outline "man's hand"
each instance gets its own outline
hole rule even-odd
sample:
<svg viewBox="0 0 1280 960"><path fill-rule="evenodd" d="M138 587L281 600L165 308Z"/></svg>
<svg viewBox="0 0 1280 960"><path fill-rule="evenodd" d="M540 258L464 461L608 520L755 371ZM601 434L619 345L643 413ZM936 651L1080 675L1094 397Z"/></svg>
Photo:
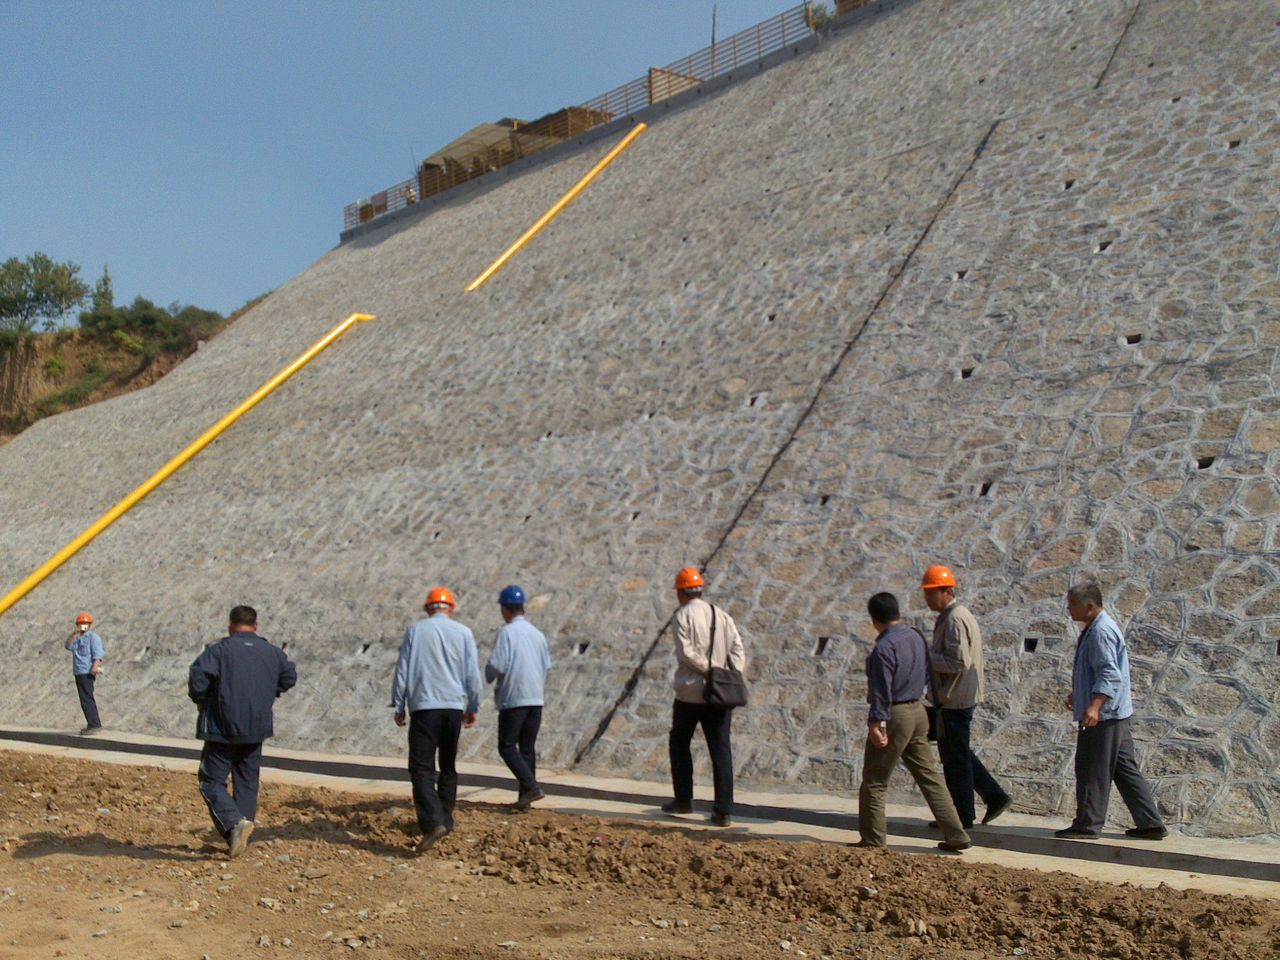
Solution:
<svg viewBox="0 0 1280 960"><path fill-rule="evenodd" d="M1073 693L1067 695L1067 697L1065 702L1067 711L1072 711L1074 707L1074 700Z"/></svg>
<svg viewBox="0 0 1280 960"><path fill-rule="evenodd" d="M889 742L887 731L880 721L869 721L868 730L868 740L873 747L880 749L887 747Z"/></svg>
<svg viewBox="0 0 1280 960"><path fill-rule="evenodd" d="M464 727L470 728L475 726L477 722L477 713L464 713L463 724Z"/></svg>
<svg viewBox="0 0 1280 960"><path fill-rule="evenodd" d="M1082 729L1092 728L1096 726L1100 723L1100 712L1102 707L1108 699L1106 695L1102 694L1094 694L1081 722Z"/></svg>
<svg viewBox="0 0 1280 960"><path fill-rule="evenodd" d="M398 727L404 727L406 724L406 712L402 710L395 713L394 716L394 721Z"/></svg>
<svg viewBox="0 0 1280 960"><path fill-rule="evenodd" d="M99 661L95 661L92 666L90 671L91 675L95 678L100 675L102 671L101 662Z"/></svg>

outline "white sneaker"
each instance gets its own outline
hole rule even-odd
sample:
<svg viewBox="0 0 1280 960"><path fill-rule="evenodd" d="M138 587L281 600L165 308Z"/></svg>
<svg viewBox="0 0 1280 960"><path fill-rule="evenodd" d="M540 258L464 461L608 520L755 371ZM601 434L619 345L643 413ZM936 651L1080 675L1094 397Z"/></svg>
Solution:
<svg viewBox="0 0 1280 960"><path fill-rule="evenodd" d="M247 847L251 835L255 826L255 822L242 818L232 829L228 840L229 846L229 858L235 858L242 854Z"/></svg>

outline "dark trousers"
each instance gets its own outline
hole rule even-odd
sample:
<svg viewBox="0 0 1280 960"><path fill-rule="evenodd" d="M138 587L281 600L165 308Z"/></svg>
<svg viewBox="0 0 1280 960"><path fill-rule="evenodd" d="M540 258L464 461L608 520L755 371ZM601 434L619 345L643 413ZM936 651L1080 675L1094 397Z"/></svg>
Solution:
<svg viewBox="0 0 1280 960"><path fill-rule="evenodd" d="M693 764L691 750L691 742L695 729L701 724L712 764L714 792L713 811L728 816L733 812L733 773L731 739L732 710L699 703L688 703L678 700L674 702L672 725L669 735L669 751L674 797L677 801L693 801Z"/></svg>
<svg viewBox="0 0 1280 960"><path fill-rule="evenodd" d="M262 743L230 744L206 741L203 746L198 774L200 792L208 807L215 826L225 838L240 819L255 820L259 791L259 778ZM227 783L228 775L232 782L232 792L228 792Z"/></svg>
<svg viewBox="0 0 1280 960"><path fill-rule="evenodd" d="M95 678L92 674L76 674L74 677L80 704L87 726L92 727L99 727L101 724L94 694Z"/></svg>
<svg viewBox="0 0 1280 960"><path fill-rule="evenodd" d="M80 705L88 727L99 727L101 724L94 694L95 678L92 674L78 674L74 676Z"/></svg>
<svg viewBox="0 0 1280 960"><path fill-rule="evenodd" d="M520 794L530 793L538 787L536 776L536 740L540 727L542 706L525 706L500 710L498 716L498 753L518 781Z"/></svg>
<svg viewBox="0 0 1280 960"><path fill-rule="evenodd" d="M408 733L409 750L408 767L418 822L424 834L440 825L453 830L457 787L456 757L463 720L463 710L436 709L411 712ZM440 770L437 776L437 755Z"/></svg>
<svg viewBox="0 0 1280 960"><path fill-rule="evenodd" d="M939 711L942 727L938 741L939 754L947 787L961 821L966 828L972 826L975 820L974 790L989 807L996 801L1007 799L1006 793L971 749L970 741L974 707L960 709L943 708Z"/></svg>
<svg viewBox="0 0 1280 960"><path fill-rule="evenodd" d="M1153 799L1149 785L1138 768L1131 735L1129 717L1121 720L1102 721L1094 727L1078 731L1075 764L1077 811L1072 826L1078 829L1100 833L1105 825L1112 781L1114 782L1137 827L1145 829L1163 827L1163 822Z"/></svg>

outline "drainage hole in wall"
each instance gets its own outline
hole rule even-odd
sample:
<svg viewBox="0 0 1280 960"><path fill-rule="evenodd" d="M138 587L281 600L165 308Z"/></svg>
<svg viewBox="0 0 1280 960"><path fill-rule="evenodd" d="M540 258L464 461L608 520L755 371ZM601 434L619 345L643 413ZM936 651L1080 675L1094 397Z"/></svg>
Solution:
<svg viewBox="0 0 1280 960"><path fill-rule="evenodd" d="M1239 139L1228 140L1227 145L1227 149L1235 149L1243 142Z"/></svg>
<svg viewBox="0 0 1280 960"><path fill-rule="evenodd" d="M1063 190L1066 191L1071 190L1077 180L1073 178L1063 181Z"/></svg>
<svg viewBox="0 0 1280 960"><path fill-rule="evenodd" d="M830 495L822 495L820 499L820 506L826 506L830 499Z"/></svg>
<svg viewBox="0 0 1280 960"><path fill-rule="evenodd" d="M1040 638L1036 637L1025 637L1023 641L1023 646L1024 652L1031 653L1036 652Z"/></svg>
<svg viewBox="0 0 1280 960"><path fill-rule="evenodd" d="M773 313L769 313L766 318L766 322L771 323L775 320L777 314Z"/></svg>
<svg viewBox="0 0 1280 960"><path fill-rule="evenodd" d="M985 497L989 494L994 484L994 481L987 481L982 484L980 490L980 496Z"/></svg>
<svg viewBox="0 0 1280 960"><path fill-rule="evenodd" d="M439 539L440 535L440 531L435 531L433 534L432 540L435 541Z"/></svg>
<svg viewBox="0 0 1280 960"><path fill-rule="evenodd" d="M823 656L834 638L827 636L818 636L813 652L813 656Z"/></svg>
<svg viewBox="0 0 1280 960"><path fill-rule="evenodd" d="M1178 103L1183 98L1179 95L1171 98L1170 103Z"/></svg>
<svg viewBox="0 0 1280 960"><path fill-rule="evenodd" d="M754 407L756 404L759 397L758 395L752 395L749 400L749 407Z"/></svg>
<svg viewBox="0 0 1280 960"><path fill-rule="evenodd" d="M634 521L640 517L640 511L636 511L631 514L631 521L635 522Z"/></svg>
<svg viewBox="0 0 1280 960"><path fill-rule="evenodd" d="M1094 249L1094 253L1101 253L1106 251L1113 242L1108 240L1099 242Z"/></svg>
<svg viewBox="0 0 1280 960"><path fill-rule="evenodd" d="M1144 336L1140 333L1136 333L1134 334L1128 334L1125 338L1126 344L1132 345L1140 343Z"/></svg>
<svg viewBox="0 0 1280 960"><path fill-rule="evenodd" d="M1210 456L1197 457L1197 465L1198 469L1206 469L1214 464L1216 457L1211 455Z"/></svg>
<svg viewBox="0 0 1280 960"><path fill-rule="evenodd" d="M588 641L581 641L576 644L576 655L581 655L585 653L590 645Z"/></svg>
<svg viewBox="0 0 1280 960"><path fill-rule="evenodd" d="M952 273L952 281L959 281L964 279L967 273L967 269L965 270L958 270Z"/></svg>
<svg viewBox="0 0 1280 960"><path fill-rule="evenodd" d="M1185 552L1199 552L1201 548L1197 545L1192 543L1188 543L1184 545Z"/></svg>
<svg viewBox="0 0 1280 960"><path fill-rule="evenodd" d="M969 367L967 368L961 368L960 373L961 380L966 380L972 377L975 367Z"/></svg>

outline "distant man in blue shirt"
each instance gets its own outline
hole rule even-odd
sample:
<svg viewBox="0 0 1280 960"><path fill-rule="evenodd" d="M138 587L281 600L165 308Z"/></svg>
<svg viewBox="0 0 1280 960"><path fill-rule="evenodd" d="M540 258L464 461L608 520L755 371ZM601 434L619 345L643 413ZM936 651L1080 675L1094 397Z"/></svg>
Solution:
<svg viewBox="0 0 1280 960"><path fill-rule="evenodd" d="M1067 593L1068 612L1073 620L1084 625L1077 642L1072 679L1072 691L1067 703L1078 730L1075 763L1077 810L1071 826L1055 832L1058 838L1099 838L1105 823L1111 786L1114 782L1133 818L1136 827L1126 830L1126 836L1151 840L1162 840L1168 833L1154 801L1149 785L1137 767L1130 727L1132 708L1129 663L1124 635L1112 617L1102 608L1102 593L1097 582L1085 581L1073 585Z"/></svg>
<svg viewBox="0 0 1280 960"><path fill-rule="evenodd" d="M83 612L76 617L76 628L65 641L65 646L73 655L73 672L81 708L87 725L80 731L80 735L92 735L101 730L101 723L96 703L94 691L96 678L101 672L104 655L103 641L98 634L90 629L93 619L89 613Z"/></svg>
<svg viewBox="0 0 1280 960"><path fill-rule="evenodd" d="M474 637L470 629L450 618L457 604L451 589L438 587L431 590L423 607L429 616L411 625L403 638L394 675L391 700L396 725L403 727L408 722L408 766L418 822L423 834L417 852L425 852L453 830L457 788L456 756L462 727L475 726L483 689Z"/></svg>
<svg viewBox="0 0 1280 960"><path fill-rule="evenodd" d="M239 604L229 612L228 636L208 646L189 668L188 696L198 706L197 737L204 741L198 773L199 787L217 830L228 843L229 857L235 858L245 851L256 822L262 742L273 735L273 701L296 684L296 668L282 650L258 635L258 616L254 608ZM228 775L232 782L232 794L227 788Z"/></svg>
<svg viewBox="0 0 1280 960"><path fill-rule="evenodd" d="M525 594L519 585L509 585L501 591L498 600L505 626L499 630L495 647L485 667L485 682L495 682L495 704L498 711L498 752L519 783L516 809L524 810L545 796L536 779L536 739L540 728L546 678L551 662L547 640L541 632L525 619Z"/></svg>
<svg viewBox="0 0 1280 960"><path fill-rule="evenodd" d="M969 848L972 841L962 825L928 741L928 719L922 698L928 681L928 649L923 636L901 623L900 607L895 595L883 591L869 598L867 610L878 637L867 659L868 733L865 746L858 816L861 839L855 846L867 848L885 848L886 840L885 794L895 766L900 759L917 784L945 837L938 848L954 852Z"/></svg>

